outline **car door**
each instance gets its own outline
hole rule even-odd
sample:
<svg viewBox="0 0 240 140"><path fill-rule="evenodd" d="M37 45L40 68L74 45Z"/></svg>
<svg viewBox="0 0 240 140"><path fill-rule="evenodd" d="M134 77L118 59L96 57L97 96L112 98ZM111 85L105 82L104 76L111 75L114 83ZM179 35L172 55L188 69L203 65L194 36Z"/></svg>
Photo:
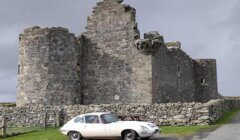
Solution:
<svg viewBox="0 0 240 140"><path fill-rule="evenodd" d="M112 137L120 137L121 135L121 133L123 129L120 123L118 122L112 122L114 123L106 124L106 135L110 135Z"/></svg>
<svg viewBox="0 0 240 140"><path fill-rule="evenodd" d="M85 122L84 127L82 131L82 135L88 138L92 138L105 137L106 135L106 129L105 124L100 123L100 120L98 115L86 115L85 118Z"/></svg>
<svg viewBox="0 0 240 140"><path fill-rule="evenodd" d="M107 113L109 114L103 114L100 116L101 122L105 124L106 136L111 137L120 137L121 135L122 129L123 128L119 127L118 122L116 118L113 114L109 113L111 114Z"/></svg>

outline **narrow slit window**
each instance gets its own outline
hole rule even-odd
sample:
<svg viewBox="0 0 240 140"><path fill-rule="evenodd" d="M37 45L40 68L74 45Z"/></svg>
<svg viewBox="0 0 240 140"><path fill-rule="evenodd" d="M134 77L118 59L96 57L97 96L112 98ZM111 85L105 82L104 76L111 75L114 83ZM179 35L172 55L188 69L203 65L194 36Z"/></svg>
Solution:
<svg viewBox="0 0 240 140"><path fill-rule="evenodd" d="M77 71L80 71L80 63L77 63Z"/></svg>
<svg viewBox="0 0 240 140"><path fill-rule="evenodd" d="M179 65L177 68L177 76L180 77L181 75L181 70Z"/></svg>
<svg viewBox="0 0 240 140"><path fill-rule="evenodd" d="M20 65L18 65L18 76L20 73Z"/></svg>

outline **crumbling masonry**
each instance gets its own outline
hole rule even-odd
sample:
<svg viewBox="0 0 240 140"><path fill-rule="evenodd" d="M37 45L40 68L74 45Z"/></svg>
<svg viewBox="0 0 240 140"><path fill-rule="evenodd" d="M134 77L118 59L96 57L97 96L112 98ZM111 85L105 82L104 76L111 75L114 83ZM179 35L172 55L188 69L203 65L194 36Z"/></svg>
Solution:
<svg viewBox="0 0 240 140"><path fill-rule="evenodd" d="M135 9L125 4L121 4L123 0L103 0L102 2L98 2L93 11L92 15L88 17L87 31L78 37L76 37L66 29L60 27L54 28L46 28L34 27L26 29L20 34L18 87L17 104L19 107L31 105L61 105L84 104L110 104L114 103L131 104L135 103L142 104L148 104L172 102L206 102L212 99L218 98L216 64L216 60L212 59L203 59L195 60L191 58L182 50L180 42L175 42L165 43L163 36L156 32L144 33L144 39L140 39L140 35L135 18L136 13Z"/></svg>

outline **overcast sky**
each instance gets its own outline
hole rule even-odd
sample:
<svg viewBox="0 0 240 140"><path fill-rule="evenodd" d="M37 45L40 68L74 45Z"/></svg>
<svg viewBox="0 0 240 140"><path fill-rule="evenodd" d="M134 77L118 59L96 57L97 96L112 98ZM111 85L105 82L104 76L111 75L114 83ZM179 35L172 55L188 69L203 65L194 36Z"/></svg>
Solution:
<svg viewBox="0 0 240 140"><path fill-rule="evenodd" d="M218 82L219 92L223 95L227 95L240 96L240 40L240 0L125 0L124 3L129 4L136 8L137 12L137 21L142 35L145 32L156 30L165 37L165 41L172 41L177 40L181 41L183 49L193 58L216 58L218 66ZM0 0L0 102L16 101L17 72L18 52L18 35L22 32L24 28L36 25L44 27L60 26L68 28L74 33L78 35L85 30L87 16L91 14L92 8L98 0Z"/></svg>

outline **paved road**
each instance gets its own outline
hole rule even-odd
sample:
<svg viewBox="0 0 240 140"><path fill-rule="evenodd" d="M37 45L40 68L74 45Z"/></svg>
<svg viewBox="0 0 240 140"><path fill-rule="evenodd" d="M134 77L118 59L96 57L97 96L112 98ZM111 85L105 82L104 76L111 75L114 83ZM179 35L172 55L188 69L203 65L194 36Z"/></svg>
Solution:
<svg viewBox="0 0 240 140"><path fill-rule="evenodd" d="M240 140L240 113L235 117L234 118L234 119L227 124L219 128L213 132L206 138L203 140Z"/></svg>

